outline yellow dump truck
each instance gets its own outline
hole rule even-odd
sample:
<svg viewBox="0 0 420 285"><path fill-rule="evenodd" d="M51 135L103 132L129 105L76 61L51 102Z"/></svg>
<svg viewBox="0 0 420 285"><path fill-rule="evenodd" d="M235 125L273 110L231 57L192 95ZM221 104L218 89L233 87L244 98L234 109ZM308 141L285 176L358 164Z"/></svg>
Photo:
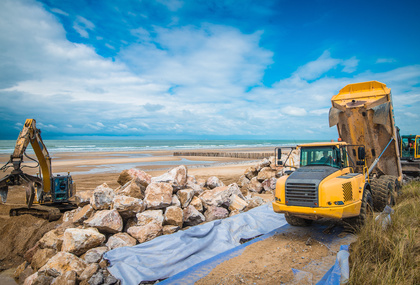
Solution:
<svg viewBox="0 0 420 285"><path fill-rule="evenodd" d="M388 204L392 204L402 177L398 148L398 142L394 122L390 89L381 83L373 81L348 85L340 90L339 94L332 97L332 106L329 117L330 126L337 125L340 141L336 142L304 144L297 147L300 151L300 167L295 171L290 171L277 181L273 206L274 211L284 213L288 224L302 226L309 225L312 221L325 217L345 220L345 225L352 227L358 227L363 224L367 216L374 209L381 211ZM276 149L278 159L281 159L281 149ZM278 163L287 166L287 161L278 161Z"/></svg>

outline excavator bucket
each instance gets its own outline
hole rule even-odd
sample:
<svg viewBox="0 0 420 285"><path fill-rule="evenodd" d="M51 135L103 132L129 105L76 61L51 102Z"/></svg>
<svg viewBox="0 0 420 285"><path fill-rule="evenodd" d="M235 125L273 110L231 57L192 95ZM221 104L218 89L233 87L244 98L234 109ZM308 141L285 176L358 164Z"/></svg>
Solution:
<svg viewBox="0 0 420 285"><path fill-rule="evenodd" d="M33 184L34 183L30 183L26 189L26 203L28 208L31 208L32 205L35 197L35 190Z"/></svg>
<svg viewBox="0 0 420 285"><path fill-rule="evenodd" d="M0 194L2 202L2 203L6 203L8 191L8 186L4 186L6 187L1 187L0 190Z"/></svg>

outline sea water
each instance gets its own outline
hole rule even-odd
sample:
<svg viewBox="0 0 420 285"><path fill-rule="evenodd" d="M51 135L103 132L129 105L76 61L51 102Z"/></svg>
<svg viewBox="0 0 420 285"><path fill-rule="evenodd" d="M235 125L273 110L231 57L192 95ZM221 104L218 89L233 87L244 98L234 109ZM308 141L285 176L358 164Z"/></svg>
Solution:
<svg viewBox="0 0 420 285"><path fill-rule="evenodd" d="M313 142L314 141L302 140L298 141L294 140L131 140L113 140L43 140L50 154L66 152L129 152L136 151L159 150L172 150L176 151L194 149L204 149L243 148L278 147L291 146L303 143ZM14 140L0 140L0 154L12 154L16 141ZM28 146L27 153L33 153L32 147Z"/></svg>

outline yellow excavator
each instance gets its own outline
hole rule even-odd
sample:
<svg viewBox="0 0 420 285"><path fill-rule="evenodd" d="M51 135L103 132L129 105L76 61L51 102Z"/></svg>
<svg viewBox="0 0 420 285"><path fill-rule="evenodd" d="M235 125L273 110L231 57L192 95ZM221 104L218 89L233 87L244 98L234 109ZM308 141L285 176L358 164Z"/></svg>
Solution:
<svg viewBox="0 0 420 285"><path fill-rule="evenodd" d="M416 177L420 175L420 135L402 135L400 142L401 151L400 149L401 154L401 158L402 172L410 176L416 176Z"/></svg>
<svg viewBox="0 0 420 285"><path fill-rule="evenodd" d="M16 142L14 151L9 160L1 169L5 172L12 167L11 173L0 179L0 194L2 203L6 203L9 186L26 186L26 201L27 207L13 208L10 211L10 216L29 214L47 219L51 221L59 219L61 212L75 208L75 205L69 199L74 196L76 190L71 175L60 175L54 176L52 173L51 158L46 147L41 138L41 130L36 128L36 123L35 119L27 119L19 136ZM37 162L40 169L40 176L34 176L24 173L22 168L31 166L23 165L23 160L24 156L29 159ZM25 151L30 142L38 160L29 157Z"/></svg>

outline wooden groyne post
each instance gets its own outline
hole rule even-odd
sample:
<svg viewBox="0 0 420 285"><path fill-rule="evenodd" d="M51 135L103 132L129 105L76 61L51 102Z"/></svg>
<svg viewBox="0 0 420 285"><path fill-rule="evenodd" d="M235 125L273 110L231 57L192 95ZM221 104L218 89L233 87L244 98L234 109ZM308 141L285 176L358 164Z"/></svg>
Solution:
<svg viewBox="0 0 420 285"><path fill-rule="evenodd" d="M259 159L268 158L275 155L273 150L273 152L266 153L268 152L263 153L259 152L254 153L252 152L175 152L174 151L173 156L192 156L213 157L229 157L233 158L254 159Z"/></svg>

